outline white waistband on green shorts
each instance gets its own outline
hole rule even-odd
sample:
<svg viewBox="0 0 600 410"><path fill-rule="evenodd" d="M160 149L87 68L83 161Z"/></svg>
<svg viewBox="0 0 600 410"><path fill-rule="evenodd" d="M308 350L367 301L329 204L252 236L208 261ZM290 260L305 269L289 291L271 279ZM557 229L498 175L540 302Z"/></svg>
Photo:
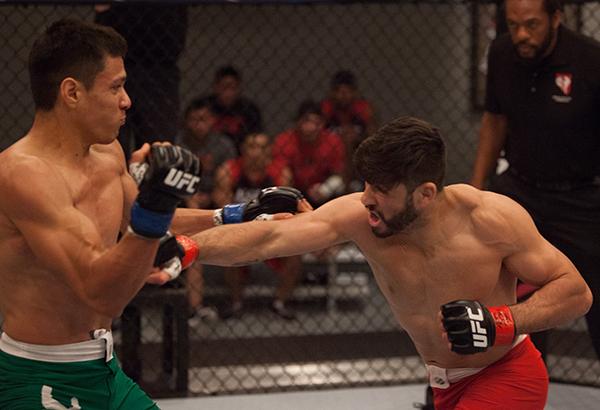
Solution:
<svg viewBox="0 0 600 410"><path fill-rule="evenodd" d="M24 343L13 339L4 332L0 337L0 350L10 355L27 359L48 362L60 363L79 362L94 360L104 358L107 362L113 358L113 344L112 333L104 329L98 329L93 332L93 339L86 341L76 343L59 345L43 345Z"/></svg>

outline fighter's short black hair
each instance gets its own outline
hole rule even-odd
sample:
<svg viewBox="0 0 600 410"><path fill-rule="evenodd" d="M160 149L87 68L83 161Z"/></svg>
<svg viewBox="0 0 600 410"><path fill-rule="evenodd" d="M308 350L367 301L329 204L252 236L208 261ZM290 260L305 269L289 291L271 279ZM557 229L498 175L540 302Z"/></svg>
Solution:
<svg viewBox="0 0 600 410"><path fill-rule="evenodd" d="M127 41L112 28L71 18L64 18L50 25L41 36L36 39L29 54L29 66L30 84L36 109L48 111L54 107L59 91L60 85L65 78L70 77L82 82L86 88L91 88L97 75L105 68L104 64L106 56L117 57L124 57L127 50Z"/></svg>

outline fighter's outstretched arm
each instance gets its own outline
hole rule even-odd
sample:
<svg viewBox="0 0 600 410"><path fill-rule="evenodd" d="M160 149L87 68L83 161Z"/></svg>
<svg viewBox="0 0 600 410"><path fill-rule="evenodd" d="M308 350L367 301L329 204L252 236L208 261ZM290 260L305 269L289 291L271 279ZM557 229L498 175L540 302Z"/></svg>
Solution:
<svg viewBox="0 0 600 410"><path fill-rule="evenodd" d="M292 218L276 221L259 221L219 227L202 232L192 237L198 244L200 248L199 262L225 266L244 265L271 258L305 253L352 240L350 226L359 218L364 216L364 208L360 202L360 194L351 194L332 200L314 211L301 214Z"/></svg>
<svg viewBox="0 0 600 410"><path fill-rule="evenodd" d="M178 208L175 213L169 230L174 234L192 235L205 230L215 227L215 210L199 209ZM125 172L122 176L122 182L125 194L123 212L123 221L121 227L121 232L125 234L129 222L131 211L131 207L138 193L138 189L137 184L133 176L129 172ZM265 214L276 215L275 219L281 219L282 215L277 214L289 212L282 201L259 201L260 207L254 206L255 210L261 209ZM133 152L131 158L130 172L137 173L138 166L131 166L133 164L140 164L144 162L146 157L150 152L150 144L145 143L139 150ZM297 209L300 213L312 209L306 200L298 201ZM229 222L221 218L221 223L235 223L234 218L230 218ZM124 159L124 154L119 146L120 156ZM277 193L265 196L272 199ZM143 177L137 174L138 181ZM243 218L244 215L240 214L238 218ZM235 208L241 211L242 208ZM229 210L224 212L227 214Z"/></svg>

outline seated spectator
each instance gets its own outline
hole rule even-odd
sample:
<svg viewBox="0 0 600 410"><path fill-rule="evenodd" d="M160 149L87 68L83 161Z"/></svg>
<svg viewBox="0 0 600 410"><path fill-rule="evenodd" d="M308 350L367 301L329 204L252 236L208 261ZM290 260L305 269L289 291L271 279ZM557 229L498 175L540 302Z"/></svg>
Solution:
<svg viewBox="0 0 600 410"><path fill-rule="evenodd" d="M343 140L346 150L346 157L350 159L354 151L361 141L375 131L375 124L373 110L369 102L358 94L356 79L353 73L349 71L343 70L338 72L332 77L329 97L321 101L321 109L325 119L327 128L337 133ZM344 178L349 191L361 191L363 186L356 176L351 161L347 161L347 166L344 173Z"/></svg>
<svg viewBox="0 0 600 410"><path fill-rule="evenodd" d="M273 145L273 155L275 159L286 161L290 167L294 180L293 186L302 191L312 205L316 207L345 192L345 185L342 177L345 167L346 158L344 145L340 137L335 133L324 128L325 122L318 104L310 100L302 103L299 108L295 127L285 131L277 136Z"/></svg>
<svg viewBox="0 0 600 410"><path fill-rule="evenodd" d="M260 112L255 103L241 95L241 85L242 77L238 70L231 66L224 66L217 70L213 84L213 93L208 97L216 117L214 129L219 132L228 135L240 153L242 141L247 134L262 131L262 121Z"/></svg>
<svg viewBox="0 0 600 410"><path fill-rule="evenodd" d="M192 101L185 110L184 117L183 132L177 137L177 143L189 149L199 157L203 167L199 190L195 196L186 201L186 206L190 208L213 208L212 194L214 187L214 177L217 169L228 160L237 157L236 148L229 138L215 131L216 117L212 110L212 106L208 98L199 98Z"/></svg>
<svg viewBox="0 0 600 410"><path fill-rule="evenodd" d="M192 101L185 110L184 117L183 131L177 138L179 144L188 148L200 158L203 170L198 193L184 201L187 208L214 208L212 194L214 187L214 176L216 169L226 161L236 156L236 149L228 137L214 132L213 127L215 120L208 98L200 98ZM195 264L187 269L186 274L188 298L190 309L190 325L197 325L199 320L215 320L218 316L215 308L204 306L203 299L204 287L203 268L202 264Z"/></svg>
<svg viewBox="0 0 600 410"><path fill-rule="evenodd" d="M291 173L285 162L280 160L272 160L271 153L271 144L268 136L261 133L247 135L242 145L242 155L238 158L227 161L217 172L214 196L218 208L228 203L246 202L256 198L261 189L277 185L290 186L292 181ZM289 257L270 260L265 262L278 274L278 283L275 293L275 297L271 306L272 310L281 317L287 320L295 319L295 313L288 307L287 302L292 294L301 272L302 265L300 256ZM240 316L242 312L243 302L243 288L249 272L249 267L236 268L226 268L225 278L231 291L231 304L230 309L223 313L223 317Z"/></svg>

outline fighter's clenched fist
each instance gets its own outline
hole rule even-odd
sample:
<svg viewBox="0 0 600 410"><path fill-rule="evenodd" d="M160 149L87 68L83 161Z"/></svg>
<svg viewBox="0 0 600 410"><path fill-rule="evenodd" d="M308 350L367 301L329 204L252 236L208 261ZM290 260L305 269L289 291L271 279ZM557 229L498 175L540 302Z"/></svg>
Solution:
<svg viewBox="0 0 600 410"><path fill-rule="evenodd" d="M453 351L460 354L472 354L486 351L490 347L496 345L507 345L513 342L516 332L512 314L508 306L486 307L478 301L458 300L441 306L442 323Z"/></svg>
<svg viewBox="0 0 600 410"><path fill-rule="evenodd" d="M201 167L199 159L187 149L173 145L159 145L155 144L150 149L146 164L136 163L129 167L133 170L132 174L139 184L139 194L132 208L130 225L132 230L139 235L154 238L162 237L166 233L178 203L184 198L196 194L201 173Z"/></svg>

